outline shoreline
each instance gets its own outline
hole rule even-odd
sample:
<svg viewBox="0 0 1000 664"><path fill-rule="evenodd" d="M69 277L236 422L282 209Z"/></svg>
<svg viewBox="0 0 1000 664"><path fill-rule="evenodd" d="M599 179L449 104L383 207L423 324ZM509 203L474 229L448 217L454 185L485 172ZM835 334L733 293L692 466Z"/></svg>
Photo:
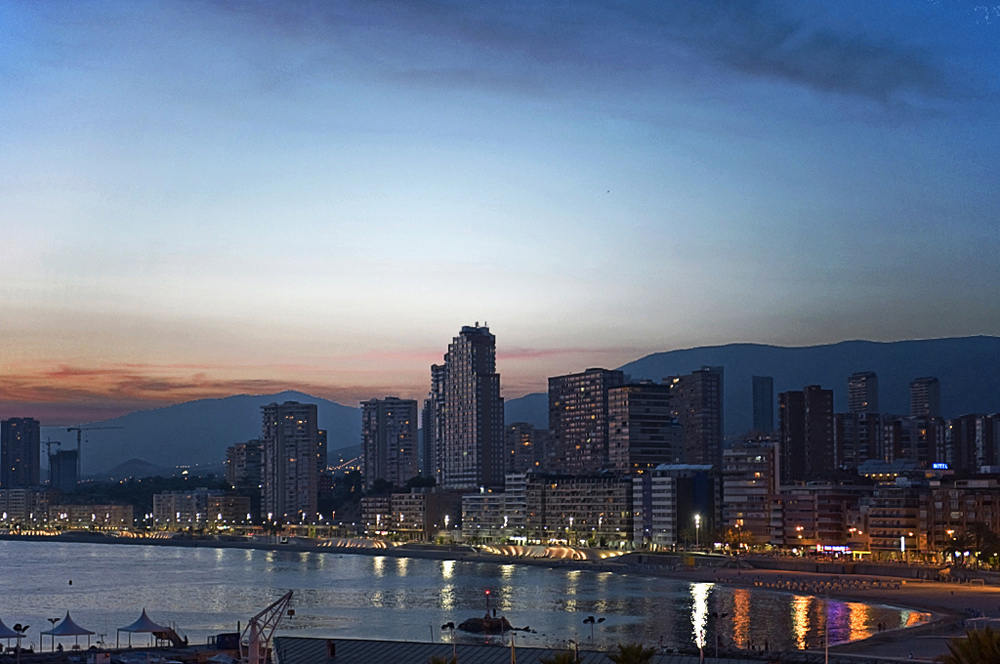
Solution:
<svg viewBox="0 0 1000 664"><path fill-rule="evenodd" d="M0 541L21 541L254 550L358 555L523 565L637 575L683 581L716 583L768 592L780 592L833 600L885 606L929 614L929 620L916 625L892 629L849 642L830 644L830 653L885 658L928 660L947 652L946 641L964 633L964 622L972 612L991 618L1000 617L1000 588L911 578L765 568L759 565L768 561L755 558L738 559L700 555L689 556L701 565L679 566L665 561L682 561L683 553L665 557L660 565L637 561L645 554L631 554L603 560L579 560L507 556L481 552L464 545L444 546L425 544L382 548L362 547L332 547L290 539L288 543L164 538L125 538L76 534L55 536L2 534ZM855 582L855 588L842 586L845 581ZM892 578L892 587L881 585ZM817 652L816 647L799 653ZM785 568L788 561L777 561Z"/></svg>

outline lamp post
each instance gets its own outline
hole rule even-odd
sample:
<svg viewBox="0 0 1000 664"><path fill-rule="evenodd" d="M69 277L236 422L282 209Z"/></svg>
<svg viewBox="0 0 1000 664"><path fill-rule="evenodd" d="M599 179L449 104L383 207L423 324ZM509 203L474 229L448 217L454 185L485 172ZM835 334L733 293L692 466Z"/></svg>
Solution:
<svg viewBox="0 0 1000 664"><path fill-rule="evenodd" d="M599 618L595 618L592 614L582 621L585 624L589 624L591 627L591 640L594 641L594 631L595 625L603 622L607 619L603 617Z"/></svg>
<svg viewBox="0 0 1000 664"><path fill-rule="evenodd" d="M453 621L450 621L442 626L441 629L450 631L453 645L453 651L452 664L457 663L457 644L454 635L455 625Z"/></svg>
<svg viewBox="0 0 1000 664"><path fill-rule="evenodd" d="M696 530L696 549L700 549L700 532L701 518L700 514L695 514L694 518Z"/></svg>

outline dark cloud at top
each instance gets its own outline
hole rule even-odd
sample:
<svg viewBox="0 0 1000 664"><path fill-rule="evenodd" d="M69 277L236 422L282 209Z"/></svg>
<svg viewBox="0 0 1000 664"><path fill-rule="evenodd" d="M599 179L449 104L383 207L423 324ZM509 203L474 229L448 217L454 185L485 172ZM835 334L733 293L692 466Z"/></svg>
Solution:
<svg viewBox="0 0 1000 664"><path fill-rule="evenodd" d="M802 4L795 11L776 0L680 0L650 3L472 3L443 0L408 2L401 0L368 1L360 4L216 1L211 6L239 15L258 19L264 26L290 36L349 41L359 33L392 35L380 43L360 43L376 61L412 76L415 84L466 86L492 81L520 93L539 91L545 84L585 83L596 78L615 79L617 83L654 85L691 72L683 71L694 62L739 74L778 80L817 91L857 96L887 103L912 94L941 100L958 93L953 74L931 49L920 46L923 35L893 35L892 9L870 10L863 20L879 23L870 30L833 26L822 5Z"/></svg>

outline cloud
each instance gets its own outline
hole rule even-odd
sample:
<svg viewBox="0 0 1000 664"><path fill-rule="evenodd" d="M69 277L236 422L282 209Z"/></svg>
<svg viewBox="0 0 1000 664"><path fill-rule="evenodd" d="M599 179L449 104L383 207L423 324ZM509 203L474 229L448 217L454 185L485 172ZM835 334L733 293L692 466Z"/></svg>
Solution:
<svg viewBox="0 0 1000 664"><path fill-rule="evenodd" d="M414 3L397 0L359 3L256 3L212 2L212 7L258 20L259 29L347 48L382 70L386 78L414 86L498 92L530 96L548 95L557 90L578 94L605 93L623 86L648 92L676 88L701 79L707 67L754 79L771 79L815 91L866 98L884 104L905 103L912 95L940 101L961 93L945 58L921 43L931 43L928 35L905 33L908 25L894 17L891 5L876 7L859 3L851 9L861 17L855 24L838 24L826 6L818 3L791 4L775 0L684 0L644 3L605 3L601 2L543 3L523 2L473 3L438 0ZM920 15L924 23L932 23L936 7L926 7ZM373 40L378 46L378 58L370 58Z"/></svg>
<svg viewBox="0 0 1000 664"><path fill-rule="evenodd" d="M33 416L47 424L97 421L145 409L198 399L227 397L236 394L267 394L290 390L301 391L348 405L376 396L393 395L416 397L427 391L424 384L407 385L403 382L387 385L338 385L322 381L302 379L227 377L186 369L189 365L145 365L132 363L97 367L70 365L8 372L0 386L0 417ZM242 369L260 375L282 375L288 367Z"/></svg>

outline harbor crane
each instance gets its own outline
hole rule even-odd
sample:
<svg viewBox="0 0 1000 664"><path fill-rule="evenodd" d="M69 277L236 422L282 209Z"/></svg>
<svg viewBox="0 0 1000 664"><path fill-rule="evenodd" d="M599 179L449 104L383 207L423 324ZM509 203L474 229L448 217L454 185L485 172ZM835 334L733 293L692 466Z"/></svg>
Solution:
<svg viewBox="0 0 1000 664"><path fill-rule="evenodd" d="M292 598L293 593L291 590L259 613L250 620L240 636L240 654L242 664L264 664L268 663L272 635L281 619L287 610Z"/></svg>
<svg viewBox="0 0 1000 664"><path fill-rule="evenodd" d="M71 432L76 431L77 435L76 445L77 453L77 477L82 480L82 465L81 461L82 457L81 448L82 431L84 431L118 429L123 429L126 427L118 426L105 426L85 427L81 425L74 427L68 427L66 432Z"/></svg>

